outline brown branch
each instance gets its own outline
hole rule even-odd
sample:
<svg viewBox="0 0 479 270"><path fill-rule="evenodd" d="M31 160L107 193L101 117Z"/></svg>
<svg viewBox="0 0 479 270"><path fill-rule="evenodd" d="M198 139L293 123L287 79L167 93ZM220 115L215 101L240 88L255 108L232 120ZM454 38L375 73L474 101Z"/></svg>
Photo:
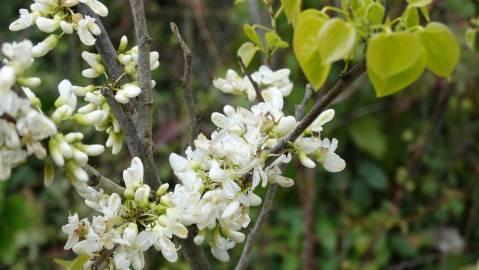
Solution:
<svg viewBox="0 0 479 270"><path fill-rule="evenodd" d="M194 147L194 141L199 133L199 118L197 113L194 99L191 86L192 57L191 51L187 45L182 37L177 25L172 22L170 24L172 32L173 32L183 51L184 61L184 72L182 80L182 84L184 92L184 98L188 113L190 122L189 146Z"/></svg>
<svg viewBox="0 0 479 270"><path fill-rule="evenodd" d="M253 86L256 93L256 98L259 102L263 102L264 100L262 95L261 90L258 85L256 81L255 82L249 73L248 73L245 65L241 58L242 57L237 57L237 61L239 65L241 70L247 77Z"/></svg>
<svg viewBox="0 0 479 270"><path fill-rule="evenodd" d="M194 148L194 141L199 132L198 117L191 87L192 54L191 51L183 39L178 27L175 23L171 22L170 25L171 29L175 36L183 51L184 61L184 72L182 81L185 103L187 108L190 121L190 127L189 142L190 146ZM201 246L196 245L193 240L197 233L197 228L191 225L188 229L188 239L176 239L182 247L183 254L190 265L192 269L196 269L201 270L210 269L210 266Z"/></svg>
<svg viewBox="0 0 479 270"><path fill-rule="evenodd" d="M329 92L316 102L310 112L300 121L296 127L286 138L281 141L271 150L271 154L281 154L288 148L288 144L295 141L310 125L329 104L334 101L337 96L341 93L354 81L361 75L365 72L366 68L365 62L363 61L352 68L348 73L342 74L340 80L328 91Z"/></svg>
<svg viewBox="0 0 479 270"><path fill-rule="evenodd" d="M95 260L91 268L93 270L107 269L109 261L110 256L113 255L114 251L116 250L117 246L110 250L104 249L101 252L99 257L95 259Z"/></svg>
<svg viewBox="0 0 479 270"><path fill-rule="evenodd" d="M153 109L154 104L151 86L150 55L150 47L151 39L148 33L143 0L130 0L137 43L138 45L138 62L137 71L139 86L142 90L138 98L137 107L133 116L134 120L137 124L138 136L143 139L143 143L146 150L151 153L153 144L152 135Z"/></svg>
<svg viewBox="0 0 479 270"><path fill-rule="evenodd" d="M96 189L101 189L108 194L116 193L122 196L125 188L112 180L104 176L89 164L87 164L83 167L89 176L89 178L88 185Z"/></svg>
<svg viewBox="0 0 479 270"><path fill-rule="evenodd" d="M154 164L151 151L146 150L138 135L137 130L134 122L130 114L125 110L126 108L120 104L115 101L113 93L109 88L104 87L102 90L102 94L106 97L107 101L111 108L118 121L122 127L125 133L127 140L127 144L130 154L135 157L139 157L143 163L145 176L145 181L154 191L158 188L161 182L157 174L155 164Z"/></svg>
<svg viewBox="0 0 479 270"><path fill-rule="evenodd" d="M207 259L201 246L196 245L193 240L196 235L197 235L198 231L195 226L189 226L188 229L188 236L186 239L182 239L176 238L177 242L181 245L181 249L184 256L188 262L192 270L207 270L211 269L210 265Z"/></svg>
<svg viewBox="0 0 479 270"><path fill-rule="evenodd" d="M131 103L125 105L117 103L111 89L104 87L101 92L106 98L108 103L119 122L126 135L127 143L131 156L136 156L141 159L145 169L145 182L155 190L162 183L157 173L153 159L152 150L145 146L137 130L137 125L142 124L132 120L132 116L134 109ZM123 76L124 72L123 67L117 60L117 53L98 15L91 11L89 7L83 4L78 4L78 11L95 19L96 23L101 28L101 34L97 38L95 46L101 56L108 75L110 80L114 82L118 81L119 84L127 83L127 77Z"/></svg>
<svg viewBox="0 0 479 270"><path fill-rule="evenodd" d="M309 126L329 104L353 82L361 75L365 72L366 68L365 62L363 61L352 68L349 72L342 74L340 79L322 98L317 101L311 110L299 123L296 127L285 139L280 142L271 150L270 154L281 154L287 150L289 143L294 142ZM249 234L242 253L235 270L243 270L247 268L250 262L252 249L257 237L258 233L265 218L272 207L272 204L277 185L273 184L269 186L267 194L259 215L253 228ZM302 104L297 107L297 116L301 117L300 111L302 106L306 106L307 102L303 100ZM270 164L274 161L275 157L267 159L266 164ZM307 91L305 93L306 96Z"/></svg>
<svg viewBox="0 0 479 270"><path fill-rule="evenodd" d="M251 259L251 255L253 247L256 241L258 235L263 224L266 220L266 218L270 212L273 206L273 202L276 190L278 186L275 184L270 184L260 212L255 223L253 227L249 233L240 258L234 270L243 270L247 268Z"/></svg>

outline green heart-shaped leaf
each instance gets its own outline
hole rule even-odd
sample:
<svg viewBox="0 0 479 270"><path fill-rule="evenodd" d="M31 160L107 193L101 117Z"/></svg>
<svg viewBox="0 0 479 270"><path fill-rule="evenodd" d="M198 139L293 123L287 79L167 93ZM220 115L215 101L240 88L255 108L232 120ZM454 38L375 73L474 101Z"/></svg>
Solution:
<svg viewBox="0 0 479 270"><path fill-rule="evenodd" d="M301 11L301 0L281 0L281 4L286 15L289 23L291 23L295 24L296 19L297 15L299 15Z"/></svg>
<svg viewBox="0 0 479 270"><path fill-rule="evenodd" d="M248 67L256 53L259 49L256 45L250 42L245 42L238 50L237 54L241 59L245 66Z"/></svg>
<svg viewBox="0 0 479 270"><path fill-rule="evenodd" d="M425 68L426 64L426 58L425 53L421 53L419 59L409 68L399 73L394 75L387 78L383 78L375 73L372 69L368 70L368 75L373 85L376 92L377 97L381 97L393 94L405 88L410 85L418 79L422 74Z"/></svg>
<svg viewBox="0 0 479 270"><path fill-rule="evenodd" d="M322 65L321 55L318 49L319 44L318 35L321 28L324 25L328 18L325 14L317 10L307 10L298 15L297 24L295 28L293 43L294 45L294 52L302 69L304 74L315 90L319 90L323 85L330 71L330 65Z"/></svg>
<svg viewBox="0 0 479 270"><path fill-rule="evenodd" d="M333 18L335 19L328 20L320 29L318 38L319 46L318 48L322 59L322 65L327 65L334 62L344 58L350 54L354 47L356 43L357 38L356 33L356 29L351 25L342 19L338 18Z"/></svg>
<svg viewBox="0 0 479 270"><path fill-rule="evenodd" d="M450 77L460 59L460 46L452 32L445 25L438 23L429 23L425 29L417 33L425 49L425 52L427 56L427 67L438 76L446 77Z"/></svg>
<svg viewBox="0 0 479 270"><path fill-rule="evenodd" d="M398 32L396 33L382 33L374 36L368 41L367 60L367 68L375 73L374 74L384 80L410 69L413 65L417 63L422 54L422 46L420 40L416 35L406 32Z"/></svg>
<svg viewBox="0 0 479 270"><path fill-rule="evenodd" d="M263 47L263 45L260 37L256 31L254 27L248 24L244 24L246 25L243 25L243 30L245 34L248 38L249 39L258 46L261 47Z"/></svg>

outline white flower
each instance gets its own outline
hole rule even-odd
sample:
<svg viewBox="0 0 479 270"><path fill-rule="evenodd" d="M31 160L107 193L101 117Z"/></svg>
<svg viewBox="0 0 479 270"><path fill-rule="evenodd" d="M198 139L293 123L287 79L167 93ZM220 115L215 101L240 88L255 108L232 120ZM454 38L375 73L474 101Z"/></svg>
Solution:
<svg viewBox="0 0 479 270"><path fill-rule="evenodd" d="M36 58L42 57L44 56L54 48L58 45L59 39L57 35L53 34L51 34L44 40L33 47L32 52L32 56Z"/></svg>
<svg viewBox="0 0 479 270"><path fill-rule="evenodd" d="M281 69L276 71L272 71L269 67L262 65L258 71L252 74L253 81L256 81L261 88L265 88L275 87L279 89L283 96L288 96L291 92L293 88L293 85L289 79L291 71L288 69Z"/></svg>
<svg viewBox="0 0 479 270"><path fill-rule="evenodd" d="M61 18L60 17L50 18L42 17L38 17L35 22L38 28L42 31L46 33L51 33L55 31L60 25Z"/></svg>
<svg viewBox="0 0 479 270"><path fill-rule="evenodd" d="M288 116L286 117L282 117L279 122L278 125L272 130L275 132L281 137L282 137L289 134L296 126L296 119L292 116Z"/></svg>
<svg viewBox="0 0 479 270"><path fill-rule="evenodd" d="M119 249L115 251L114 256L114 260L115 266L119 269L129 269L131 264L135 270L143 269L145 263L144 258L143 252L147 250L152 244L150 240L150 234L145 231L138 233L138 228L136 224L130 223L124 230L122 238L113 240L114 242L120 245Z"/></svg>
<svg viewBox="0 0 479 270"><path fill-rule="evenodd" d="M142 185L135 191L134 198L135 202L140 206L145 206L148 204L148 200L151 190L151 188L147 185Z"/></svg>
<svg viewBox="0 0 479 270"><path fill-rule="evenodd" d="M2 52L8 59L4 60L8 65L15 69L16 73L19 74L21 73L31 66L33 62L32 53L33 55L33 46L32 42L28 40L23 41L18 43L17 42L9 43L4 43L2 46Z"/></svg>
<svg viewBox="0 0 479 270"><path fill-rule="evenodd" d="M63 20L61 21L60 22L60 27L64 33L68 34L72 34L74 31L73 24L65 21Z"/></svg>
<svg viewBox="0 0 479 270"><path fill-rule="evenodd" d="M83 3L91 8L93 12L94 12L100 16L105 17L108 15L108 10L106 6L99 1L95 0L79 0L79 2Z"/></svg>
<svg viewBox="0 0 479 270"><path fill-rule="evenodd" d="M311 125L310 127L311 129L312 130L316 132L321 132L323 129L323 125L329 122L334 118L335 112L333 109L329 109L327 110L322 112L315 120Z"/></svg>
<svg viewBox="0 0 479 270"><path fill-rule="evenodd" d="M58 99L56 100L55 105L57 108L52 115L52 119L58 122L62 120L66 119L71 116L76 108L77 103L77 99L73 91L73 87L70 81L64 80L59 83L58 88L60 95Z"/></svg>
<svg viewBox="0 0 479 270"><path fill-rule="evenodd" d="M143 169L143 165L141 161L138 157L136 157L132 159L131 166L127 169L123 171L123 178L125 185L126 188L135 189L139 187L143 184L143 176L144 172Z"/></svg>
<svg viewBox="0 0 479 270"><path fill-rule="evenodd" d="M116 101L123 104L127 104L129 101L129 99L137 97L141 92L141 88L136 85L132 84L124 84L121 89L116 92L115 99Z"/></svg>
<svg viewBox="0 0 479 270"><path fill-rule="evenodd" d="M210 244L212 245L211 250L212 255L217 259L223 262L227 262L231 259L227 251L235 246L235 242L229 240L223 237L218 233L216 233L213 242Z"/></svg>
<svg viewBox="0 0 479 270"><path fill-rule="evenodd" d="M119 195L115 193L113 193L109 196L105 196L100 200L99 205L99 211L104 214L105 218L112 218L117 216L120 210L122 203L121 199Z"/></svg>
<svg viewBox="0 0 479 270"><path fill-rule="evenodd" d="M15 83L16 78L15 74L15 70L11 67L7 65L0 68L0 91L6 91L11 89L11 88Z"/></svg>
<svg viewBox="0 0 479 270"><path fill-rule="evenodd" d="M29 153L34 153L38 159L43 159L46 157L46 151L43 147L40 141L49 137L57 133L57 128L55 124L47 117L35 110L31 109L26 116L21 118L17 120L16 126L19 134L23 137L23 141L26 145Z"/></svg>
<svg viewBox="0 0 479 270"><path fill-rule="evenodd" d="M169 261L170 262L176 262L178 258L177 251L178 249L171 240L167 237L165 232L165 228L164 228L160 226L156 226L152 229L151 233L155 249L161 251L161 252L165 259Z"/></svg>
<svg viewBox="0 0 479 270"><path fill-rule="evenodd" d="M242 78L232 69L228 70L225 78L218 78L213 81L214 87L227 94L238 95L246 95L250 101L256 100L256 94L255 90L253 86L247 77Z"/></svg>
<svg viewBox="0 0 479 270"><path fill-rule="evenodd" d="M328 171L335 173L344 170L346 166L346 162L340 157L335 152L338 145L338 141L334 138L330 143L328 139L323 139L323 144L321 148L317 154L318 161L322 163L324 168Z"/></svg>
<svg viewBox="0 0 479 270"><path fill-rule="evenodd" d="M101 34L101 30L97 24L95 23L95 19L89 16L85 16L85 18L80 20L78 23L78 25L77 29L78 35L82 43L88 46L92 46L95 44L96 40L94 36L95 35L97 36Z"/></svg>
<svg viewBox="0 0 479 270"><path fill-rule="evenodd" d="M33 16L29 12L27 9L20 9L19 12L20 17L9 25L9 30L12 31L19 31L27 28L31 26L33 22Z"/></svg>
<svg viewBox="0 0 479 270"><path fill-rule="evenodd" d="M68 234L68 240L64 248L65 249L67 250L72 248L73 246L79 242L80 238L85 236L88 232L90 227L90 224L88 220L84 219L80 221L76 212L73 216L69 216L68 219L68 224L62 226L62 231L67 234Z"/></svg>

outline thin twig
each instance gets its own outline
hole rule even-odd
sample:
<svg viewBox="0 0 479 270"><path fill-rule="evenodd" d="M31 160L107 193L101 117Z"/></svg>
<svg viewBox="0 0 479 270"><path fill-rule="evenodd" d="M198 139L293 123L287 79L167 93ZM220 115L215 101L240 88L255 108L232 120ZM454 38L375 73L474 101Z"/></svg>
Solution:
<svg viewBox="0 0 479 270"><path fill-rule="evenodd" d="M254 81L250 74L247 71L246 67L244 63L240 57L238 57L237 60L238 63L242 72L246 75L248 79L251 83L253 86L256 93L256 98L259 102L263 102L264 100L262 95L261 90L258 85L256 81Z"/></svg>
<svg viewBox="0 0 479 270"><path fill-rule="evenodd" d="M311 84L307 84L305 88L305 91L303 99L300 104L296 105L295 108L295 116L296 120L297 120L301 119L304 115L304 114L307 104L313 93L312 85Z"/></svg>
<svg viewBox="0 0 479 270"><path fill-rule="evenodd" d="M277 189L277 184L271 184L268 188L267 193L262 206L261 210L253 227L249 233L240 258L234 270L243 270L247 268L251 259L251 255L253 247L255 243L259 232L268 215L272 208L275 193Z"/></svg>
<svg viewBox="0 0 479 270"><path fill-rule="evenodd" d="M143 140L138 136L137 125L133 120L132 115L134 111L132 104L120 104L115 101L112 90L106 87L102 89L102 94L106 97L107 101L125 133L127 141L128 148L132 156L136 156L141 159L144 166L145 178L145 182L153 188L151 189L155 189L162 183L157 173L153 160L152 152L149 148L144 146ZM127 77L123 76L124 72L122 65L117 61L117 53L98 15L93 12L89 7L83 4L79 4L78 9L82 14L87 15L95 19L96 24L101 28L101 34L97 38L95 46L102 58L107 73L109 77L110 81L118 81L119 85L127 83Z"/></svg>
<svg viewBox="0 0 479 270"><path fill-rule="evenodd" d="M309 113L303 118L292 132L283 140L276 145L271 151L272 154L281 154L286 151L290 143L295 141L309 126L330 103L353 82L367 69L364 61L363 61L352 68L349 72L342 74L340 79L327 94L317 101ZM260 213L255 224L248 237L246 242L240 259L234 270L243 270L247 268L250 262L252 249L257 237L258 232L262 225L267 214L271 210L273 200L277 185L273 184L269 186L267 194ZM270 164L277 158L274 157L267 159L266 164ZM304 106L308 103L303 100ZM297 107L298 117L300 115Z"/></svg>
<svg viewBox="0 0 479 270"><path fill-rule="evenodd" d="M138 46L138 61L137 72L139 85L142 91L138 97L138 101L135 112L133 116L134 120L137 124L138 136L143 139L143 143L147 151L151 152L153 143L152 136L153 108L154 104L151 86L150 55L150 47L151 39L148 32L143 0L130 0L130 3L133 17L136 39Z"/></svg>
<svg viewBox="0 0 479 270"><path fill-rule="evenodd" d="M184 97L190 121L190 127L189 142L190 146L194 148L194 141L199 132L198 117L191 87L192 56L191 51L182 37L178 27L175 23L171 22L170 25L171 29L175 36L183 51L184 61L184 72L182 80L182 83L184 91ZM205 269L210 269L210 266L201 246L196 245L193 240L197 233L197 228L191 225L188 229L188 239L176 239L182 247L183 254L190 265L192 269L204 270Z"/></svg>
<svg viewBox="0 0 479 270"><path fill-rule="evenodd" d="M313 107L307 115L300 121L296 127L286 138L281 141L271 150L271 154L280 154L288 148L288 144L294 142L309 126L330 103L334 101L337 96L341 93L354 81L361 75L365 72L366 68L365 62L363 61L355 66L348 72L342 75L338 82L328 91L328 93L316 102Z"/></svg>
<svg viewBox="0 0 479 270"><path fill-rule="evenodd" d="M85 170L89 176L89 178L88 185L96 189L101 189L108 194L116 193L120 195L122 195L124 191L125 188L112 180L106 177L96 170L95 168L88 164L87 163L84 167Z"/></svg>
<svg viewBox="0 0 479 270"><path fill-rule="evenodd" d="M196 109L196 107L192 91L191 84L192 59L192 55L191 51L187 45L182 37L178 27L173 21L170 24L172 32L173 32L183 51L184 61L184 71L182 79L182 84L184 92L184 97L189 117L190 123L189 145L194 148L194 141L199 133L199 118Z"/></svg>

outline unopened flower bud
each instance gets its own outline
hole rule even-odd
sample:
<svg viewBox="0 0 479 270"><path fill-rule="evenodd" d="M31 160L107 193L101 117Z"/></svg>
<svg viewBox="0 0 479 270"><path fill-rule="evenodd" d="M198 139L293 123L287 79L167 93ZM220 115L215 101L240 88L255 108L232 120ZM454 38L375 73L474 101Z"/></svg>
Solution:
<svg viewBox="0 0 479 270"><path fill-rule="evenodd" d="M165 183L160 186L156 192L156 195L158 198L162 196L167 192L169 188L169 184L167 183Z"/></svg>

